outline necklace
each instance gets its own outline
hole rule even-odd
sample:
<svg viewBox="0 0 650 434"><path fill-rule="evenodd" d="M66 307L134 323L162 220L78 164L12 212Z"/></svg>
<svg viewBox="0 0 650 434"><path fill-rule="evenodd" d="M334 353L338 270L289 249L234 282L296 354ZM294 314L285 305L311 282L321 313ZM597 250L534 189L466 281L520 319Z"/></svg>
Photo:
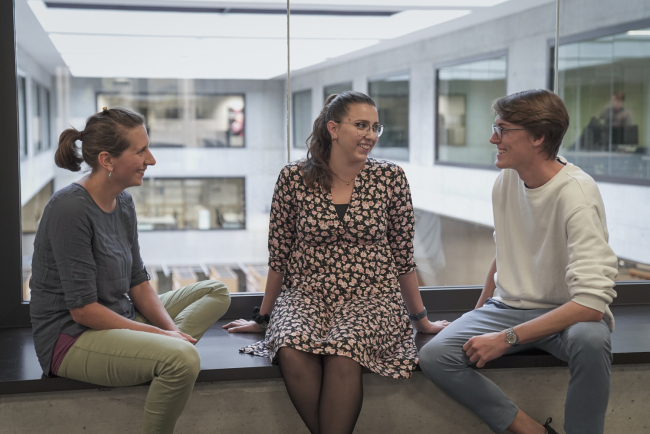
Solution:
<svg viewBox="0 0 650 434"><path fill-rule="evenodd" d="M363 164L357 173L350 181L346 181L334 172L332 171L331 173L336 177L347 185L351 184L349 183L353 181L354 181L363 168L363 166L364 168L366 163L365 160Z"/></svg>
<svg viewBox="0 0 650 434"><path fill-rule="evenodd" d="M351 182L355 179L358 174L356 175L355 176L351 181L346 181L337 175L336 173L332 172L338 179L342 181L347 185L351 184L349 183Z"/></svg>

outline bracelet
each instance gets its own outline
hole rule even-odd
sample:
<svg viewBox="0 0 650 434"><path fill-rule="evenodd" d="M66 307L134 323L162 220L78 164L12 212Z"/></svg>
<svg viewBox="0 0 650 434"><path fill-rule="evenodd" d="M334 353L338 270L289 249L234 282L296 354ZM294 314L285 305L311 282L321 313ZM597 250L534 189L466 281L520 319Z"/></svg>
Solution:
<svg viewBox="0 0 650 434"><path fill-rule="evenodd" d="M268 314L262 315L260 313L260 308L256 306L255 306L253 310L253 320L264 330L268 329L268 324L270 320L270 316Z"/></svg>
<svg viewBox="0 0 650 434"><path fill-rule="evenodd" d="M423 308L425 309L421 312L417 314L410 314L409 312L408 316L411 321L418 321L426 317L427 317L427 311L426 307Z"/></svg>

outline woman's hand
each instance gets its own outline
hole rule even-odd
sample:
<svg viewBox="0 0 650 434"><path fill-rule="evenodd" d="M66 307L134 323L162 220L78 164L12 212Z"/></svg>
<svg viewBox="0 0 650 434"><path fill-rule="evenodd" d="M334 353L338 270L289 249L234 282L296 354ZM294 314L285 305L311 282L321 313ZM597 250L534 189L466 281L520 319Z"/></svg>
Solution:
<svg viewBox="0 0 650 434"><path fill-rule="evenodd" d="M412 324L419 333L436 334L441 331L450 324L447 320L442 320L433 322L429 321L426 317Z"/></svg>
<svg viewBox="0 0 650 434"><path fill-rule="evenodd" d="M199 341L198 340L187 334L180 331L161 330L161 334L165 335L166 336L183 340L187 341L192 344L194 344Z"/></svg>
<svg viewBox="0 0 650 434"><path fill-rule="evenodd" d="M223 326L223 329L227 329L229 333L259 333L264 331L260 325L253 321L243 320L245 319L238 319L240 320L233 321Z"/></svg>

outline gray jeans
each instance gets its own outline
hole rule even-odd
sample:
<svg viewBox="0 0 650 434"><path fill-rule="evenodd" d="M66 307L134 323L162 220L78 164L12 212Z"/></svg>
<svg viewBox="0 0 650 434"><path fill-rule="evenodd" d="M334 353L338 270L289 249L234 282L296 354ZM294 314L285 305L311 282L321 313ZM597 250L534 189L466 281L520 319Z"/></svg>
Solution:
<svg viewBox="0 0 650 434"><path fill-rule="evenodd" d="M495 432L503 432L513 421L519 409L493 382L471 367L472 363L461 348L471 337L488 333L501 331L536 318L552 309L516 309L489 298L482 308L468 312L451 324L420 350L420 366L425 375L444 392L475 413ZM566 399L564 428L567 434L601 434L604 430L604 421L610 393L611 350L610 331L604 321L576 323L561 332L538 341L519 345L510 349L507 353L512 353L536 348L544 350L564 361L568 362L571 376Z"/></svg>

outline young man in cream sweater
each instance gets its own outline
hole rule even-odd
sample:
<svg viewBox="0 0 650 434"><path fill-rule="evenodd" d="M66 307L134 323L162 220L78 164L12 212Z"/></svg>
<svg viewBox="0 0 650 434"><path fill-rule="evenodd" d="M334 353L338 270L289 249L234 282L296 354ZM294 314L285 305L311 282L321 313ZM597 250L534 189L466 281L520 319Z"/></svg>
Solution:
<svg viewBox="0 0 650 434"><path fill-rule="evenodd" d="M493 188L496 253L476 308L451 324L420 350L420 366L427 377L450 396L477 414L493 431L532 434L555 433L548 421L543 425L534 420L510 401L496 385L470 366L482 367L488 362L505 354L536 348L542 349L569 363L571 376L565 406L565 430L567 434L602 434L610 387L611 350L610 335L614 328L614 319L608 306L615 297L614 280L617 274L617 257L609 246L604 206L596 182L578 167L557 156L562 139L569 125L568 113L561 99L547 90L532 90L502 97L493 104L496 115L491 141L497 148L496 166L502 170Z"/></svg>

